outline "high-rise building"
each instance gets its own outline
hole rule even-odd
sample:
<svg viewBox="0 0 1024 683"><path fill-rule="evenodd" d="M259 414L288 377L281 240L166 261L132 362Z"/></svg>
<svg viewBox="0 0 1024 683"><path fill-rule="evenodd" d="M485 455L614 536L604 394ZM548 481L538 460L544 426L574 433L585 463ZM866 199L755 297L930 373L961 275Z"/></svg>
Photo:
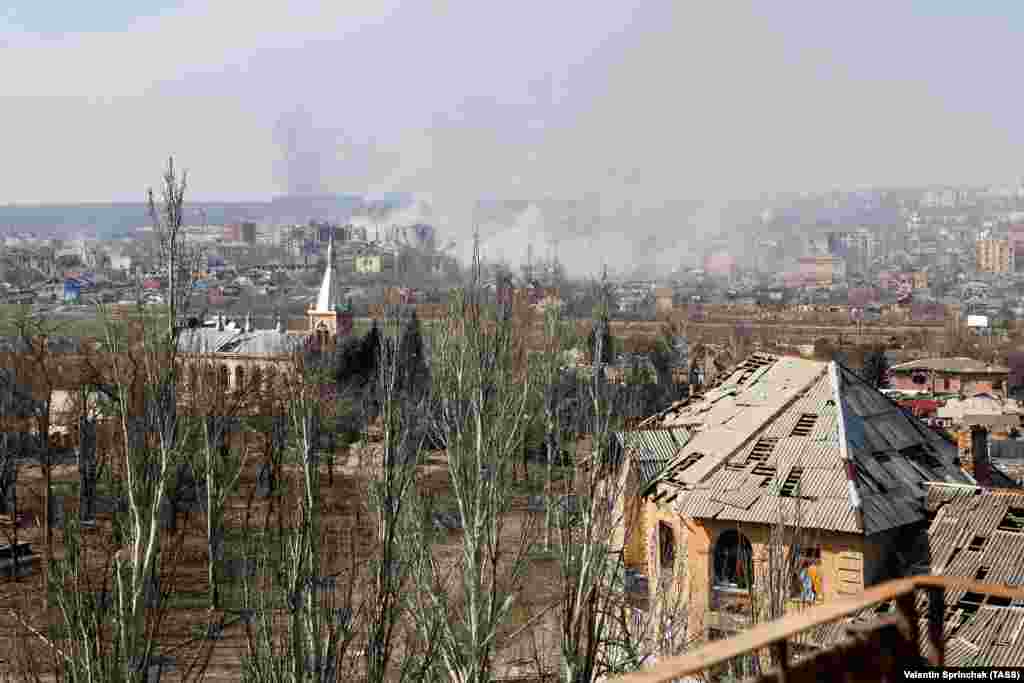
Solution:
<svg viewBox="0 0 1024 683"><path fill-rule="evenodd" d="M1009 240L994 239L989 238L976 241L976 268L979 272L992 273L1006 273L1013 272L1015 260L1013 251L1010 247Z"/></svg>
<svg viewBox="0 0 1024 683"><path fill-rule="evenodd" d="M1024 269L1024 224L1015 224L1010 226L1008 233L1008 239L1015 263L1016 269Z"/></svg>
<svg viewBox="0 0 1024 683"><path fill-rule="evenodd" d="M248 244L254 244L256 241L256 222L243 222L241 225L241 239Z"/></svg>

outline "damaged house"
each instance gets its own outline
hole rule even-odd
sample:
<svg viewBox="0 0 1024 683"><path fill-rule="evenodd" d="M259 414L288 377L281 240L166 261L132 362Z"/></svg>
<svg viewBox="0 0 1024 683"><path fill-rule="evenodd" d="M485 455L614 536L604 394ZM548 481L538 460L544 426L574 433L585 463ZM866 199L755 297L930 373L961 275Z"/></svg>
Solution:
<svg viewBox="0 0 1024 683"><path fill-rule="evenodd" d="M663 598L655 588L685 592L688 638L717 637L748 627L770 557L778 557L778 529L799 530L783 550L794 570L783 588L786 609L857 594L867 586L904 573L912 559L902 552L928 529L927 482L975 483L958 465L956 445L926 427L841 364L755 353L699 398L678 403L641 423L637 430L616 435L627 465L622 472L628 479L620 538L627 567L648 577L653 605Z"/></svg>
<svg viewBox="0 0 1024 683"><path fill-rule="evenodd" d="M982 488L968 485L930 484L927 498L927 509L931 523L926 536L913 549L917 573L933 574L1017 588L1024 586L1024 494L1018 491ZM951 667L1024 667L1024 603L959 588L944 590L943 631L945 638L945 665ZM817 627L811 634L811 641L819 648L834 647L848 638L848 630L851 625L867 623L881 615L896 612L891 602L869 608L852 617ZM928 597L920 592L917 597L920 633L927 633Z"/></svg>

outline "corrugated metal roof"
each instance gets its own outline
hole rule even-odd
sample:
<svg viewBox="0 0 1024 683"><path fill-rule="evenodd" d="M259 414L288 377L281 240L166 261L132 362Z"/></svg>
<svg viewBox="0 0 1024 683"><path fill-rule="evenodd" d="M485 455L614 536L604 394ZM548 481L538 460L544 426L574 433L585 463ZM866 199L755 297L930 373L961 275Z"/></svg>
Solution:
<svg viewBox="0 0 1024 683"><path fill-rule="evenodd" d="M765 492L763 488L752 486L748 486L745 488L716 494L711 498L715 502L719 502L731 507L745 510L750 508Z"/></svg>
<svg viewBox="0 0 1024 683"><path fill-rule="evenodd" d="M297 337L273 330L262 330L242 334L229 341L221 347L220 351L245 355L286 355L298 351L302 345L301 339Z"/></svg>
<svg viewBox="0 0 1024 683"><path fill-rule="evenodd" d="M224 346L237 337L244 333L240 330L218 330L214 328L197 328L184 330L180 334L178 340L178 350L185 353L213 353L220 352Z"/></svg>
<svg viewBox="0 0 1024 683"><path fill-rule="evenodd" d="M995 493L971 486L930 485L926 497L929 509L938 513L927 531L931 571L948 576L975 579L984 568L984 582L1000 584L1024 579L1024 531L1012 532L998 529L1009 508L1024 508L1024 495ZM946 634L946 661L951 667L978 664L989 666L1024 666L1024 609L984 603L973 618L964 621L959 603L967 593L960 589L946 591Z"/></svg>
<svg viewBox="0 0 1024 683"><path fill-rule="evenodd" d="M810 528L872 534L923 520L926 513L924 481L971 482L956 466L956 447L912 422L897 405L845 368L837 366L838 387L834 385L826 363L794 358L778 358L758 370L757 382L738 382L750 369L740 368L703 399L675 406L648 423L700 425L692 439L675 456L656 482L685 489L676 502L676 509L689 516L774 524L780 515L798 511ZM863 503L863 527L850 499L845 456L847 449L863 471L857 479ZM799 499L788 496L781 486L794 465L801 465ZM672 470L695 452L704 456L682 471ZM846 432L841 434L840 407L844 410ZM899 452L915 446L920 454Z"/></svg>

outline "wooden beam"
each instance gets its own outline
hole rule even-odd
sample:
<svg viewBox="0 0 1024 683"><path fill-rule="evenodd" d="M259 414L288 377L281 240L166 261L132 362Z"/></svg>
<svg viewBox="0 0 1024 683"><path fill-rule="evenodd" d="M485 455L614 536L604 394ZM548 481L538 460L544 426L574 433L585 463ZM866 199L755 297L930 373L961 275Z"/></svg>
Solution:
<svg viewBox="0 0 1024 683"><path fill-rule="evenodd" d="M907 596L913 599L914 590L934 588L958 589L1017 600L1024 600L1024 590L1010 588L1004 585L940 576L919 576L891 581L870 588L857 596L831 602L800 612L787 615L775 621L759 624L746 631L728 639L716 641L687 654L666 659L649 669L632 673L613 679L617 683L667 683L726 662L738 656L766 648L816 626L854 615L873 605ZM916 630L917 618L911 623Z"/></svg>

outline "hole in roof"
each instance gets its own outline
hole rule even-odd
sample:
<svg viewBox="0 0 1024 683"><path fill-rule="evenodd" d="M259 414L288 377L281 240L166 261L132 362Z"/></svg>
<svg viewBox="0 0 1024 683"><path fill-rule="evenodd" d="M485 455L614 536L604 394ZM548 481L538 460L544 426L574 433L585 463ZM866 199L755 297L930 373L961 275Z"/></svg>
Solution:
<svg viewBox="0 0 1024 683"><path fill-rule="evenodd" d="M769 458L774 451L778 441L778 437L761 437L755 444L747 458L748 462L752 461L763 462Z"/></svg>
<svg viewBox="0 0 1024 683"><path fill-rule="evenodd" d="M969 549L967 550L977 552L983 549L987 539L984 537L975 535L967 548Z"/></svg>
<svg viewBox="0 0 1024 683"><path fill-rule="evenodd" d="M698 462L704 457L704 453L691 453L682 461L676 470L678 472L684 471Z"/></svg>
<svg viewBox="0 0 1024 683"><path fill-rule="evenodd" d="M783 483L779 493L780 497L799 497L800 482L803 471L803 467L794 466Z"/></svg>
<svg viewBox="0 0 1024 683"><path fill-rule="evenodd" d="M975 580L979 581L983 581L987 575L990 570L986 567L979 567L975 575Z"/></svg>
<svg viewBox="0 0 1024 683"><path fill-rule="evenodd" d="M809 436L817 420L818 416L816 414L804 413L798 420L791 433L791 436Z"/></svg>
<svg viewBox="0 0 1024 683"><path fill-rule="evenodd" d="M1006 514L998 526L998 530L1014 533L1021 533L1024 529L1024 508L1018 508L1012 507L1008 509Z"/></svg>

